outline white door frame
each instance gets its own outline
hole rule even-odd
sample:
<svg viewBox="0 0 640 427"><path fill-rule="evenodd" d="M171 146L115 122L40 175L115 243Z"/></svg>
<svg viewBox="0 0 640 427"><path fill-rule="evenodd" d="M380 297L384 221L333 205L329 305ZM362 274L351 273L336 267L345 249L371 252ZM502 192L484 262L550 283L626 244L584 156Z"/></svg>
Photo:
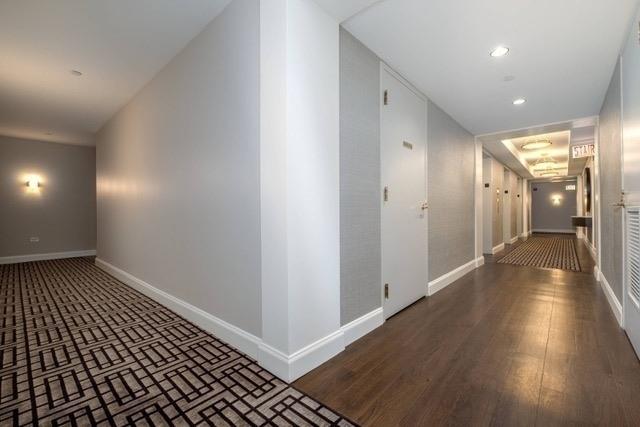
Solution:
<svg viewBox="0 0 640 427"><path fill-rule="evenodd" d="M429 204L428 179L428 130L429 126L428 119L428 104L430 100L408 81L388 65L380 60L380 107L379 114L381 119L384 106L382 100L385 89L382 82L382 75L385 71L398 80L418 97L425 102L426 107L425 112L425 123L426 127L425 142L425 157L424 161L425 169L425 199ZM424 260L426 280L424 284L425 296L429 296L429 289L428 285L429 279L429 267L428 263L429 257L429 242L428 238L429 218L429 209L424 210L425 232L425 247L426 259ZM381 282L380 284L381 306L384 312L384 279L381 261ZM380 182L380 195L385 184L384 183ZM381 149L382 139L379 142L379 150ZM382 232L381 234L380 245L382 249ZM382 125L382 120L380 120L380 129ZM381 135L381 128L378 133ZM381 163L382 162L381 153L380 154Z"/></svg>

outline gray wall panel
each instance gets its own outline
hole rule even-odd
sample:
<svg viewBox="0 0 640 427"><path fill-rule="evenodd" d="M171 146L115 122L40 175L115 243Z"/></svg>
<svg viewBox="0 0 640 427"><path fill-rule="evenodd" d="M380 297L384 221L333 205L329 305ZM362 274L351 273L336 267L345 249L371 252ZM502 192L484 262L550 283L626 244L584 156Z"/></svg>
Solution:
<svg viewBox="0 0 640 427"><path fill-rule="evenodd" d="M611 206L620 200L621 188L621 106L621 87L620 64L618 63L611 80L600 114L599 137L599 155L601 207L601 270L619 300L622 301L622 209Z"/></svg>
<svg viewBox="0 0 640 427"><path fill-rule="evenodd" d="M84 250L92 250L96 248L96 213L95 148L19 139L0 136L0 257ZM25 184L27 174L36 174L42 179L42 187L35 193L28 192ZM40 242L30 242L30 237L38 237Z"/></svg>
<svg viewBox="0 0 640 427"><path fill-rule="evenodd" d="M532 189L538 189L532 192L532 207L531 211L533 231L545 231L543 230L562 232L575 230L573 229L570 217L577 214L577 200L576 191L569 191L565 189L568 184L576 185L575 182L546 182L532 183ZM556 194L561 197L558 205L553 204L552 196Z"/></svg>
<svg viewBox="0 0 640 427"><path fill-rule="evenodd" d="M341 28L340 33L340 227L341 265L341 324L345 324L381 306L380 190L379 103L379 58L345 30Z"/></svg>
<svg viewBox="0 0 640 427"><path fill-rule="evenodd" d="M235 0L155 76L99 133L97 144L98 204L98 257L172 295L257 336L262 335L259 155L259 2L255 0Z"/></svg>
<svg viewBox="0 0 640 427"><path fill-rule="evenodd" d="M340 142L341 234L341 321L343 325L381 306L380 196L379 109L379 74L380 60L376 55L345 30L341 29L340 46L341 130ZM428 104L428 186L430 210L429 215L429 281L434 279L474 259L474 164L475 148L473 136L433 103Z"/></svg>
<svg viewBox="0 0 640 427"><path fill-rule="evenodd" d="M428 233L429 239L429 281L433 280L474 259L475 253L474 245L475 213L474 199L475 163L475 138L435 104L429 101L428 106L428 177L429 221Z"/></svg>

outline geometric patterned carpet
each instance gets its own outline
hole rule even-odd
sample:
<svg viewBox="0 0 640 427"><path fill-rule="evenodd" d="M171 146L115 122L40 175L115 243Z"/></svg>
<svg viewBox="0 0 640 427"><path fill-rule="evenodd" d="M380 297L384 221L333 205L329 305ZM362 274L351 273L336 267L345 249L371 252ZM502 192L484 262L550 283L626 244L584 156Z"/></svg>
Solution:
<svg viewBox="0 0 640 427"><path fill-rule="evenodd" d="M498 263L503 263L544 268L569 270L571 271L580 272L581 268L576 250L574 239L570 237L565 238L561 237L532 237L521 244L511 252L498 261Z"/></svg>
<svg viewBox="0 0 640 427"><path fill-rule="evenodd" d="M256 362L157 303L118 281L93 265L93 258L69 259L0 265L0 426L47 425L87 426L162 425L216 426L233 425L306 425L352 426L348 420L281 381L260 367Z"/></svg>

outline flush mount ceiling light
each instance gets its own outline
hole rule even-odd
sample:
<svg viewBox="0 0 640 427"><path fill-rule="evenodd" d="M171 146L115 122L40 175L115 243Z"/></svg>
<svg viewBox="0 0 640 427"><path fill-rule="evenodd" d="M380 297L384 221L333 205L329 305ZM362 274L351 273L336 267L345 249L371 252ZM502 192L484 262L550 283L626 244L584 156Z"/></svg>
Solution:
<svg viewBox="0 0 640 427"><path fill-rule="evenodd" d="M75 70L70 70L70 73L73 75L78 77L83 75L84 74L80 71L73 69Z"/></svg>
<svg viewBox="0 0 640 427"><path fill-rule="evenodd" d="M550 171L548 172L539 173L541 174L539 175L545 177L548 176L558 176L559 174L558 172Z"/></svg>
<svg viewBox="0 0 640 427"><path fill-rule="evenodd" d="M548 147L552 145L552 142L549 140L537 140L539 141L534 141L525 143L521 148L525 150L535 150L544 148Z"/></svg>
<svg viewBox="0 0 640 427"><path fill-rule="evenodd" d="M495 58L498 57L502 57L508 54L509 50L510 49L504 46L499 46L495 48L490 52L490 56Z"/></svg>
<svg viewBox="0 0 640 427"><path fill-rule="evenodd" d="M513 105L519 106L517 105L523 105L526 101L526 99L524 98L518 98L512 101Z"/></svg>

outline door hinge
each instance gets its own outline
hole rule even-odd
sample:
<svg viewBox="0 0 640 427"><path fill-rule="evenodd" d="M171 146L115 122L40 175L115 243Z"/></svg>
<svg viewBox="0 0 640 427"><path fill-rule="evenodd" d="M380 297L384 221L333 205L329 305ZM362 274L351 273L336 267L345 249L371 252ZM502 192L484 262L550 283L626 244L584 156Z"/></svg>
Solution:
<svg viewBox="0 0 640 427"><path fill-rule="evenodd" d="M384 295L385 299L388 299L389 297L389 284L387 283L385 283L384 288Z"/></svg>
<svg viewBox="0 0 640 427"><path fill-rule="evenodd" d="M389 193L388 188L386 185L383 190L383 201L386 202L388 201Z"/></svg>
<svg viewBox="0 0 640 427"><path fill-rule="evenodd" d="M388 105L388 90L384 90L383 99L383 103L384 105Z"/></svg>

